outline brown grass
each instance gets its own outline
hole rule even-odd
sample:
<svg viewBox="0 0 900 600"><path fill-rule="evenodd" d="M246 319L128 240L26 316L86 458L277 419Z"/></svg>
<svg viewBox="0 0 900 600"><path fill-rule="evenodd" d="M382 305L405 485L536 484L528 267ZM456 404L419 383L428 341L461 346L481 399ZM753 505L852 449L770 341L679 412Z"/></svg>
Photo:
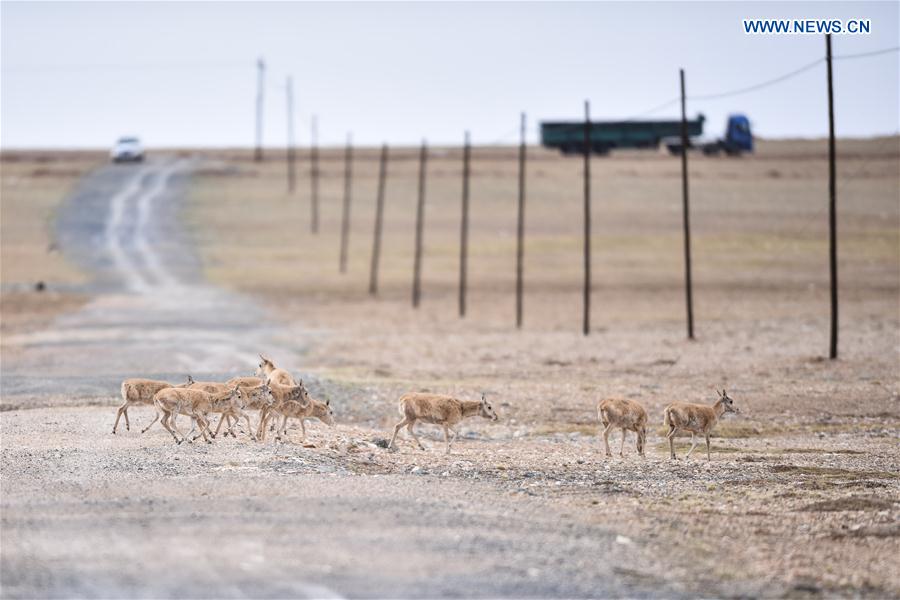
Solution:
<svg viewBox="0 0 900 600"><path fill-rule="evenodd" d="M849 496L841 498L828 500L817 502L804 506L799 510L810 512L831 512L854 511L883 511L892 510L897 502L891 500L870 496Z"/></svg>
<svg viewBox="0 0 900 600"><path fill-rule="evenodd" d="M103 156L97 153L85 152L6 152L0 154L0 284L6 287L15 284L31 287L40 280L48 285L78 283L84 281L84 275L55 249L54 221L57 208L85 172L101 163Z"/></svg>

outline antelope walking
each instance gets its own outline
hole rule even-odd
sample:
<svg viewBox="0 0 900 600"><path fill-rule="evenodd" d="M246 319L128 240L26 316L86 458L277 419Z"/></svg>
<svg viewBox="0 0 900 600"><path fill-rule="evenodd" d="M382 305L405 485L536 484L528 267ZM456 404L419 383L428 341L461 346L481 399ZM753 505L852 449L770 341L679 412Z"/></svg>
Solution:
<svg viewBox="0 0 900 600"><path fill-rule="evenodd" d="M309 402L305 403L292 400L284 402L278 409L283 418L280 428L276 428L276 440L280 441L282 436L287 437L287 424L289 418L296 418L300 421L302 434L301 441L305 441L306 437L305 420L314 418L329 426L333 426L334 422L333 411L330 406L330 399L324 402L315 399L309 398Z"/></svg>
<svg viewBox="0 0 900 600"><path fill-rule="evenodd" d="M609 434L614 427L622 429L622 439L619 456L624 456L624 447L627 431L634 431L636 435L636 448L639 455L643 457L646 438L647 413L643 407L635 401L627 399L604 399L598 403L598 419L606 427L603 431L603 438L606 456L611 456L609 444Z"/></svg>
<svg viewBox="0 0 900 600"><path fill-rule="evenodd" d="M307 391L303 385L302 381L297 385L283 386L269 379L269 384L270 392L274 400L269 406L263 407L260 413L260 419L258 427L257 436L261 441L265 441L267 427L273 415L283 415L283 411L289 403L294 402L304 408L309 406L311 399Z"/></svg>
<svg viewBox="0 0 900 600"><path fill-rule="evenodd" d="M142 433L148 429L161 417L160 423L173 437L177 443L181 444L184 440L193 441L189 436L193 432L195 427L199 425L201 435L207 443L212 443L205 433L209 430L207 415L216 405L220 406L227 404L239 406L241 399L241 390L236 387L223 394L212 394L198 389L170 388L163 389L154 396L154 403L157 408L157 417ZM187 437L180 432L175 421L178 414L189 415L192 419L192 427ZM180 440L177 435L182 435Z"/></svg>
<svg viewBox="0 0 900 600"><path fill-rule="evenodd" d="M677 431L681 430L690 432L692 445L686 456L688 459L696 446L695 434L702 433L705 437L708 460L711 460L710 451L710 432L724 413L739 413L738 409L734 407L733 401L723 388L717 401L711 406L699 404L680 402L673 402L664 409L664 425L670 427L666 436L669 442L671 459L676 459L674 447L674 437Z"/></svg>
<svg viewBox="0 0 900 600"><path fill-rule="evenodd" d="M446 454L450 453L452 442L459 436L454 426L464 418L478 416L495 421L499 420L497 415L482 393L481 401L470 401L460 400L449 396L426 393L410 393L402 396L399 401L399 411L403 418L395 427L388 448L392 447L400 429L405 426L421 450L426 450L414 432L413 427L417 421L443 426L445 441L447 445ZM453 431L453 440L449 435L449 431Z"/></svg>
<svg viewBox="0 0 900 600"><path fill-rule="evenodd" d="M126 430L130 431L130 423L127 410L131 406L143 404L148 405L153 404L153 398L160 390L172 387L188 387L195 382L189 374L185 383L175 386L165 381L136 378L124 379L121 385L121 394L123 403L118 409L112 433L115 435L120 418L124 415L125 419Z"/></svg>
<svg viewBox="0 0 900 600"><path fill-rule="evenodd" d="M228 425L224 435L235 437L234 427L240 419L245 419L247 426L247 432L252 440L256 440L248 415L244 411L248 409L263 409L272 405L274 401L268 383L258 383L254 385L249 385L231 384L229 379L229 383L207 382L195 382L187 388L204 391L216 397L225 397L232 388L238 388L242 391L240 403L224 401L212 403L210 411L222 413L215 431L210 434L213 438L217 437L224 422ZM255 380L259 382L258 378L245 378Z"/></svg>
<svg viewBox="0 0 900 600"><path fill-rule="evenodd" d="M229 387L238 387L245 393L244 404L244 409L255 409L260 411L260 422L267 410L276 404L277 400L271 392L271 388L269 384L261 378L255 377L235 377L228 380L225 385ZM212 436L217 437L221 424L221 420ZM222 415L226 418L226 422L231 428L230 418L226 415Z"/></svg>

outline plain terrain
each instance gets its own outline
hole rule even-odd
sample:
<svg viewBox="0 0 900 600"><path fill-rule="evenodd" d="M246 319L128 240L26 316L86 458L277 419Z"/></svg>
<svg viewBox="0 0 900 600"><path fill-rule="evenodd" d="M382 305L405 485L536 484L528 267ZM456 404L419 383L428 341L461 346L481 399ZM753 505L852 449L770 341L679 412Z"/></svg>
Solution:
<svg viewBox="0 0 900 600"><path fill-rule="evenodd" d="M310 233L309 163L301 152L296 193L286 194L283 157L271 152L261 165L243 151L204 152L188 180L179 226L187 228L208 282L250 297L282 331L272 358L296 372L335 407L337 427L311 426L310 443L259 444L240 437L201 447L176 447L164 431L110 436L116 387L103 394L3 393L3 595L106 595L267 596L340 594L358 596L859 595L900 596L896 557L900 551L900 314L900 139L841 140L838 178L841 282L841 357L828 361L827 167L823 141L760 142L757 155L738 159L690 157L697 340L685 340L679 161L656 153L623 153L593 160L594 209L592 334L581 336L581 161L529 147L526 222L524 328L515 330L516 150L477 147L473 160L468 312L463 320L456 316L461 155L454 149L433 149L428 165L422 305L410 308L417 172L416 149L391 151L379 295L367 295L378 151L356 152L348 273L337 272L344 167L342 150L323 150L319 234ZM56 254L29 250L27 270L7 271L7 233L10 213L26 227L49 220L55 205L48 188L41 211L9 213L36 190L38 155L3 164L3 337L48 328L98 290L70 284L89 279ZM448 457L437 428L419 426L429 450L421 453L405 438L393 453L381 447L398 417L395 399L408 390L432 390L474 399L484 390L502 416L500 422L470 421ZM718 425L710 463L700 447L690 459L668 460L661 429L662 406L673 400L709 401L724 386L742 411ZM651 421L648 456L639 460L629 436L623 457L604 458L596 427L596 402L606 396L634 397L647 407ZM29 376L28 350L3 341L4 378ZM15 301L40 270L57 303ZM132 423L143 427L152 411L136 409ZM42 354L65 364L65 346ZM53 227L44 227L39 243L53 245ZM161 569L175 575L167 580L149 576ZM98 364L96 375L118 376Z"/></svg>

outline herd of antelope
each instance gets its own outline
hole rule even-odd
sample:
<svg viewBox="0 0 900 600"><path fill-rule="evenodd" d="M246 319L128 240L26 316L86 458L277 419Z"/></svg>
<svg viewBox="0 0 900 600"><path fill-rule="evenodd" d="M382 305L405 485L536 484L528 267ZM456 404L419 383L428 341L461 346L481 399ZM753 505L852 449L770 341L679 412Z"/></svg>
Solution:
<svg viewBox="0 0 900 600"><path fill-rule="evenodd" d="M121 386L122 404L118 409L112 431L115 435L121 416L125 417L126 429L130 430L128 407L136 405L154 405L157 416L140 433L145 432L158 421L173 437L176 443L191 442L201 437L208 443L220 433L223 423L228 425L223 436L236 437L234 429L242 420L247 426L247 433L252 440L265 441L267 428L274 430L277 441L287 438L287 425L290 418L299 420L304 442L306 438L305 420L316 419L330 426L335 422L329 400L323 402L312 398L300 380L295 380L288 371L276 367L270 359L261 355L255 376L232 378L225 382L197 382L189 376L184 383L175 385L164 381L145 379L125 379ZM480 401L464 401L449 396L421 392L404 394L399 401L399 410L402 420L395 425L388 449L393 447L399 432L404 426L420 449L425 450L412 428L418 421L443 427L447 454L458 435L455 426L465 418L475 416L497 421L498 416L483 393ZM732 400L723 389L713 406L675 401L665 408L663 416L671 459L675 459L674 438L679 431L690 432L692 445L686 456L690 457L697 445L696 434L704 435L708 460L710 460L710 432L725 413L739 413ZM623 456L627 432L636 433L636 450L643 458L647 432L648 413L640 403L629 399L604 399L597 404L598 419L603 427L603 438L606 456L610 456L609 435L614 428L623 430L619 455ZM177 427L176 420L179 415L189 416L193 424L186 436ZM247 410L259 410L258 425L254 433ZM210 430L209 413L221 414L215 431Z"/></svg>
<svg viewBox="0 0 900 600"><path fill-rule="evenodd" d="M224 422L228 425L224 435L235 437L234 428L242 419L247 425L247 432L252 440L264 441L270 421L279 441L286 436L288 420L292 418L299 420L304 441L306 436L305 420L317 419L330 426L334 421L330 401L324 402L311 398L302 381L297 381L285 370L276 367L270 359L262 355L255 376L232 378L225 382L197 382L189 376L186 382L176 386L164 381L144 379L127 379L122 382L121 393L123 403L118 409L112 433L115 434L121 417L125 417L126 429L130 430L128 411L129 406L152 404L156 409L156 417L140 433L144 433L158 421L170 433L178 444L186 440L192 442L200 436L208 442L219 434ZM191 431L185 436L177 427L176 420L179 415L189 416L192 421ZM259 423L254 435L247 409L259 410ZM209 425L209 413L217 413L221 415L214 433ZM190 437L198 428L199 434ZM280 415L281 423L276 422Z"/></svg>

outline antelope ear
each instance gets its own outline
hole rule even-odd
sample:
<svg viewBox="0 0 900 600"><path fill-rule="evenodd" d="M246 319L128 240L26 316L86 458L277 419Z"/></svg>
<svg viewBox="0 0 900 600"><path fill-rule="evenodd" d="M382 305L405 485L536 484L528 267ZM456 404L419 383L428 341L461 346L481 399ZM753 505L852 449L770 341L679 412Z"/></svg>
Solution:
<svg viewBox="0 0 900 600"><path fill-rule="evenodd" d="M326 399L326 406L330 406L330 399Z"/></svg>
<svg viewBox="0 0 900 600"><path fill-rule="evenodd" d="M482 404L486 404L486 400L485 393L482 392L481 397L481 402Z"/></svg>

